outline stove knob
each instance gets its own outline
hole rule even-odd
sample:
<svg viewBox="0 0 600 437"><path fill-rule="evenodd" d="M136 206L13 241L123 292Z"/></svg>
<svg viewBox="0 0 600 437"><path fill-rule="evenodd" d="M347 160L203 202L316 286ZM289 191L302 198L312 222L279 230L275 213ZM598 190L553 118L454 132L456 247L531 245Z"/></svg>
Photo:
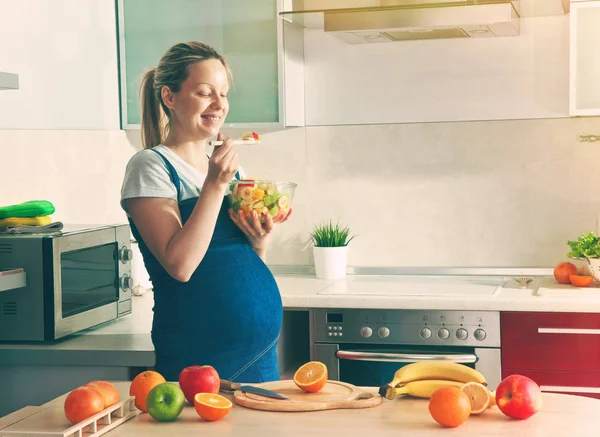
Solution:
<svg viewBox="0 0 600 437"><path fill-rule="evenodd" d="M456 331L456 337L461 340L465 340L468 336L468 331L463 328L461 328Z"/></svg>
<svg viewBox="0 0 600 437"><path fill-rule="evenodd" d="M360 332L362 337L367 338L371 336L372 334L372 329L369 327L363 327Z"/></svg>
<svg viewBox="0 0 600 437"><path fill-rule="evenodd" d="M389 336L390 334L390 330L386 327L382 327L378 329L378 334L381 338L385 338Z"/></svg>
<svg viewBox="0 0 600 437"><path fill-rule="evenodd" d="M426 339L430 338L432 333L431 330L427 327L425 327L420 330L419 334L421 338Z"/></svg>
<svg viewBox="0 0 600 437"><path fill-rule="evenodd" d="M449 338L450 333L448 329L444 328L440 328L438 332L438 336L439 338L444 340Z"/></svg>
<svg viewBox="0 0 600 437"><path fill-rule="evenodd" d="M477 340L482 341L486 338L486 332L482 329L479 328L474 331L474 336Z"/></svg>

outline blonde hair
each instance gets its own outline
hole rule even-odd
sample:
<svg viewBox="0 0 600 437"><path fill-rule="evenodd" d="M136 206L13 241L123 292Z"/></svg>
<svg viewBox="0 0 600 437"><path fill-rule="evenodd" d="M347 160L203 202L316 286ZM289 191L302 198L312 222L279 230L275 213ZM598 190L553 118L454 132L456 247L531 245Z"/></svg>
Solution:
<svg viewBox="0 0 600 437"><path fill-rule="evenodd" d="M157 67L151 69L144 74L140 85L141 115L141 125L142 143L144 148L151 148L163 142L168 134L171 115L169 110L163 102L161 92L162 88L166 86L174 93L180 92L183 83L189 75L189 67L193 64L211 59L219 60L225 68L231 83L231 70L224 57L211 47L203 43L195 41L176 44L165 53L160 60Z"/></svg>

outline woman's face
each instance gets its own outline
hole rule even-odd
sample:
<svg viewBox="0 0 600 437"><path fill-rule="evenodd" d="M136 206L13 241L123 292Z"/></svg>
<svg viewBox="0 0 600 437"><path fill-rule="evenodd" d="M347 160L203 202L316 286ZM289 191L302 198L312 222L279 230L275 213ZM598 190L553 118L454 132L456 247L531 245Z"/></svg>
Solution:
<svg viewBox="0 0 600 437"><path fill-rule="evenodd" d="M196 139L206 139L216 135L223 124L229 109L227 94L229 90L229 80L227 71L221 62L215 58L196 63L189 67L189 74L178 93L172 95L172 100L170 105L173 119L172 128L185 130L185 135Z"/></svg>

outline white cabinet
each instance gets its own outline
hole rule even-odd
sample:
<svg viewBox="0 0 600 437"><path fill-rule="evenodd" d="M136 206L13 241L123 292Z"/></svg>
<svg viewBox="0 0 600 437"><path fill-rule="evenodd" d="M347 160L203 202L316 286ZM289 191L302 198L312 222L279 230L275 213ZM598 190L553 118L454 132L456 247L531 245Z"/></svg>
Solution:
<svg viewBox="0 0 600 437"><path fill-rule="evenodd" d="M140 78L149 66L156 66L160 58L167 49L178 42L197 40L213 46L228 60L233 72L233 85L229 93L230 110L226 122L226 127L269 128L304 125L304 94L303 29L289 23L285 23L278 16L283 0L169 0L118 0L122 129L138 129L140 124L139 91Z"/></svg>
<svg viewBox="0 0 600 437"><path fill-rule="evenodd" d="M119 129L118 82L115 12L114 2L107 1L53 0L30 0L24 1L0 0L0 71L18 74L18 89L0 92L0 129L41 130L92 130ZM11 82L14 88L16 77L12 76Z"/></svg>
<svg viewBox="0 0 600 437"><path fill-rule="evenodd" d="M600 115L600 1L572 2L570 14L570 103L569 112L571 116L595 116Z"/></svg>

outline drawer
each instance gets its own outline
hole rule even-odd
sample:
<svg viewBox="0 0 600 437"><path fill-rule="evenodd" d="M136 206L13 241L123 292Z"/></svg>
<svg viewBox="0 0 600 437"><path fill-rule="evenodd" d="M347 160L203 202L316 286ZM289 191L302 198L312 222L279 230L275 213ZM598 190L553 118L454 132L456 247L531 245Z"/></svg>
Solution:
<svg viewBox="0 0 600 437"><path fill-rule="evenodd" d="M550 392L577 395L596 398L600 399L600 371L594 372L551 371L543 370L517 369L502 369L502 379L510 375L517 374L529 377L539 385L543 392Z"/></svg>
<svg viewBox="0 0 600 437"><path fill-rule="evenodd" d="M600 314L560 313L532 313L510 312L501 314L502 368L584 371L600 371Z"/></svg>

